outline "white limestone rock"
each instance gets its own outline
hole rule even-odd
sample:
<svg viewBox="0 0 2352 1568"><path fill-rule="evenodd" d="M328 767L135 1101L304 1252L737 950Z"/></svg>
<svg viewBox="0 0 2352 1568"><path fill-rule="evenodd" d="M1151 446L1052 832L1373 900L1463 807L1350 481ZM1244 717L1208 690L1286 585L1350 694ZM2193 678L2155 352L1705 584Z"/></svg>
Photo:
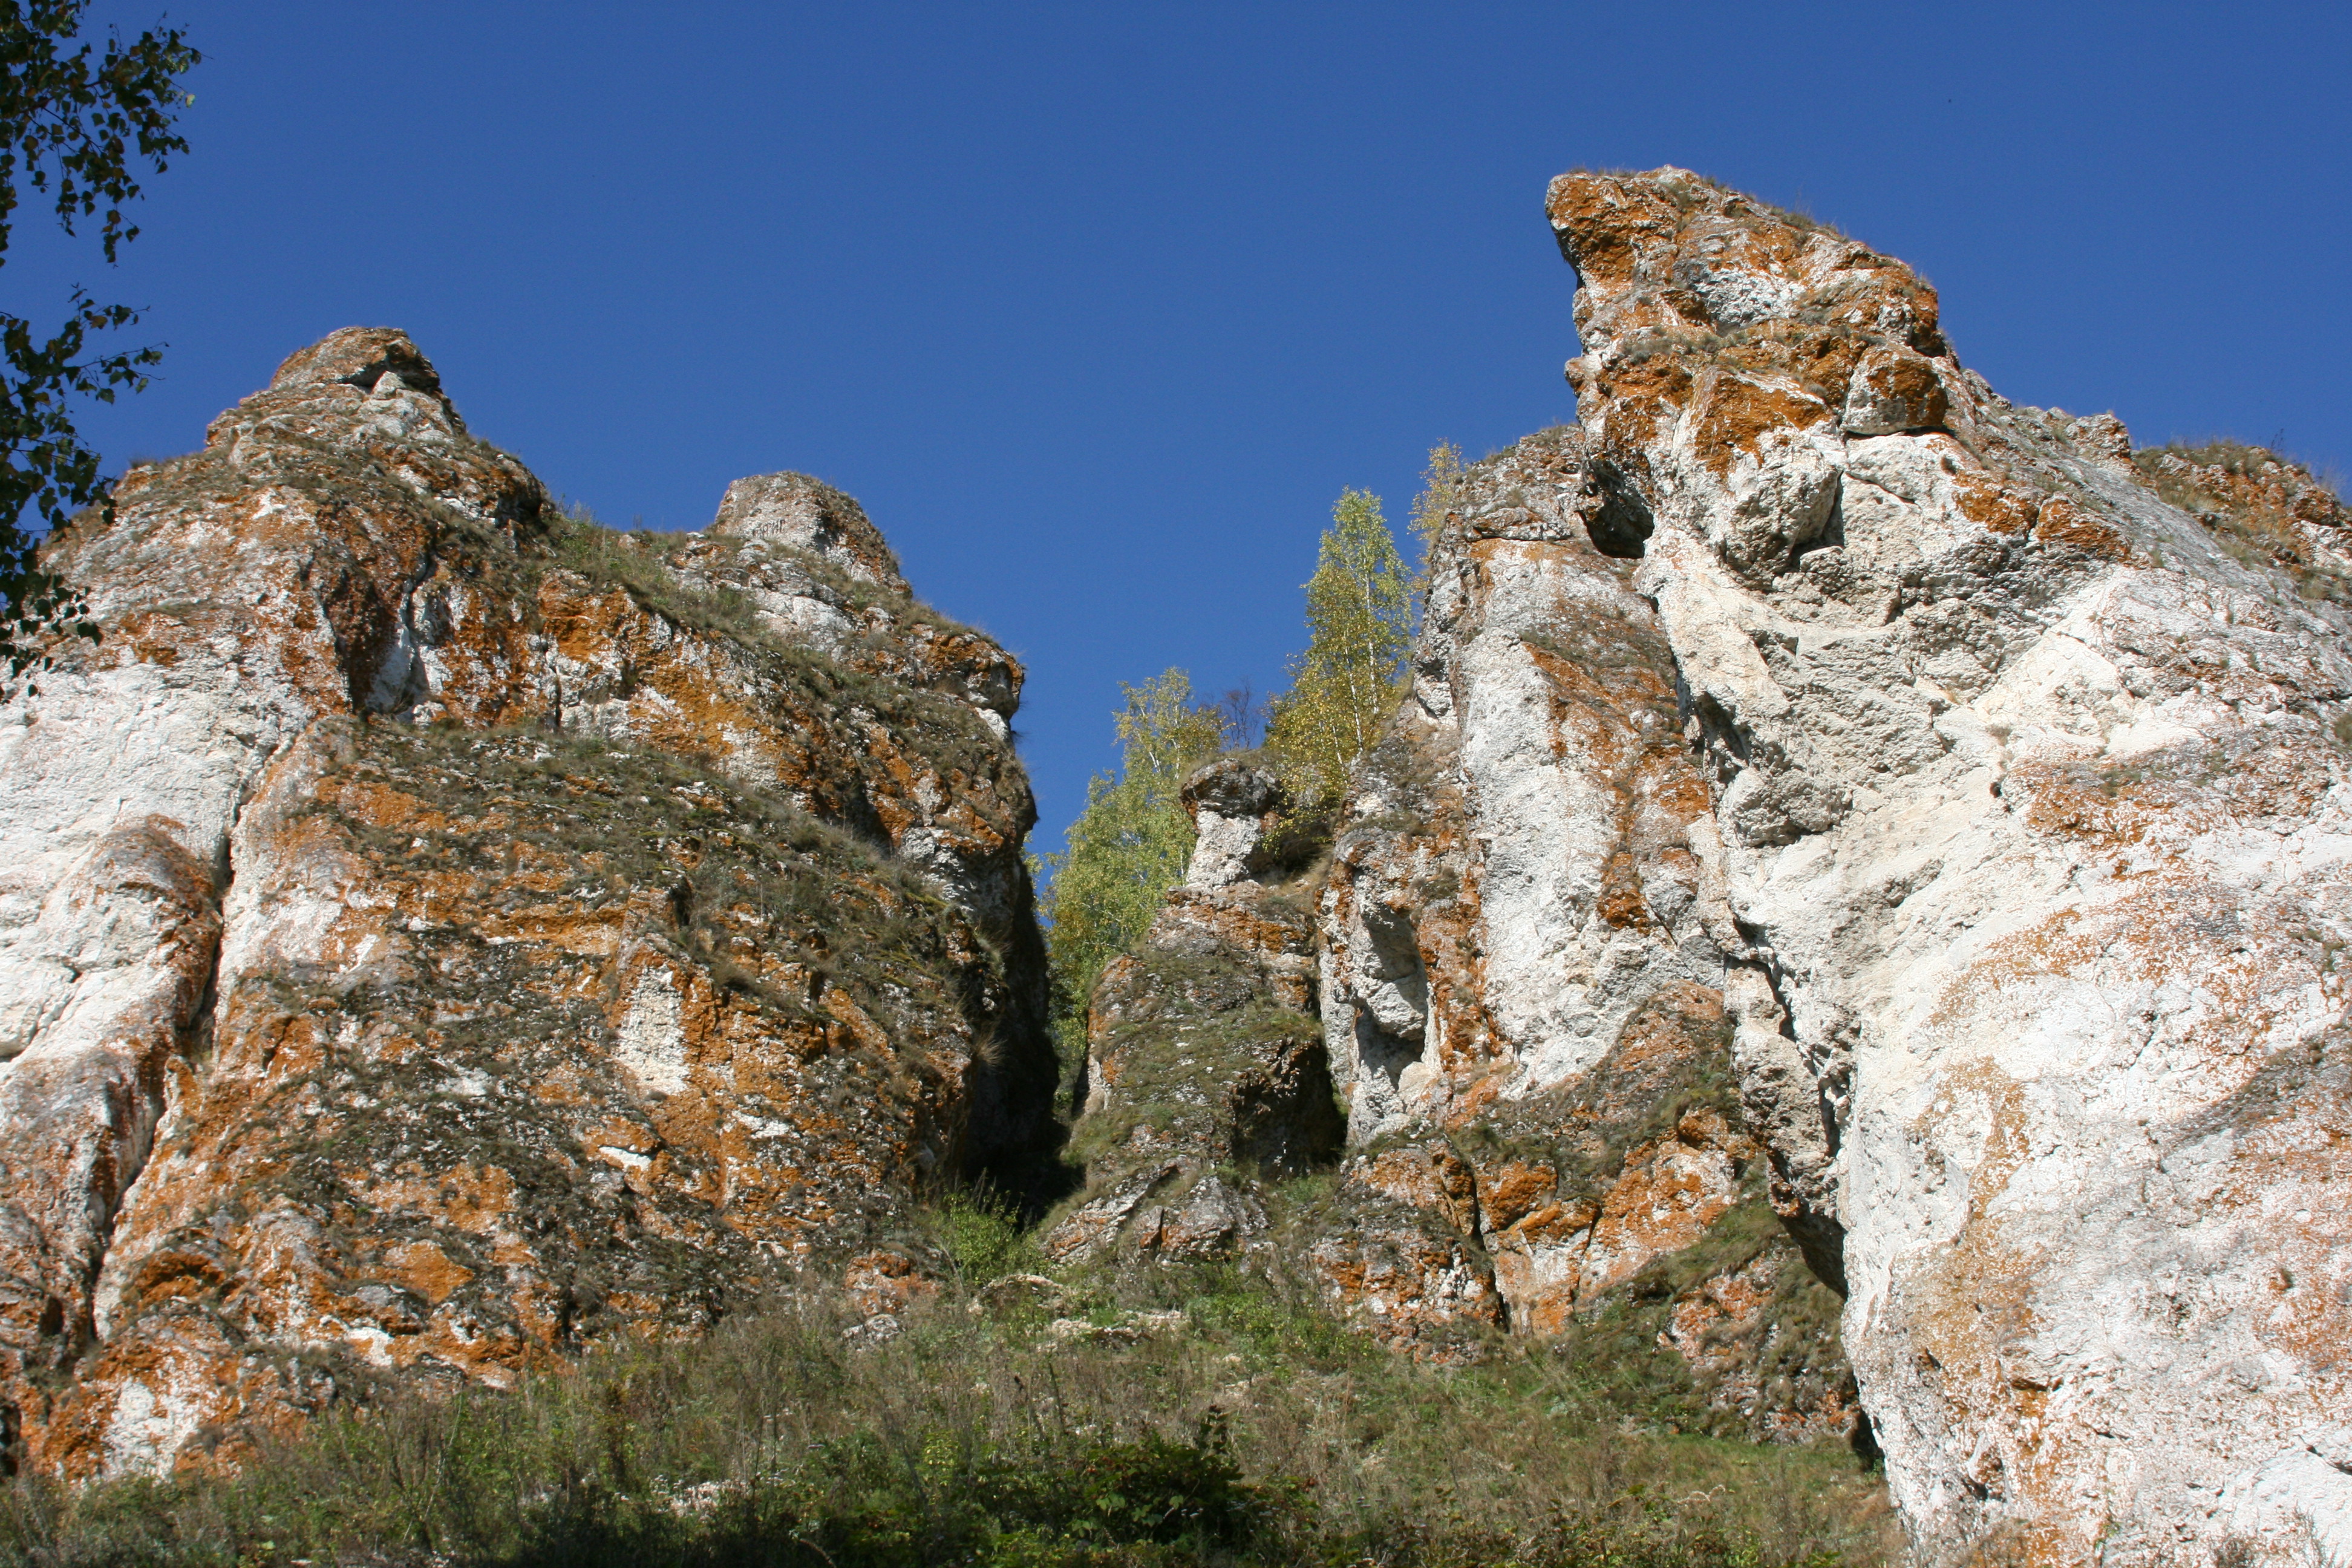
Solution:
<svg viewBox="0 0 2352 1568"><path fill-rule="evenodd" d="M1923 1557L1940 1561L2000 1533L2044 1562L2194 1562L2245 1538L2262 1561L2291 1561L2290 1522L2343 1562L2344 1480L2315 1445L2352 1404L2352 1041L2336 950L2352 941L2352 775L2337 730L2352 695L2344 614L2221 550L2209 531L2137 481L2120 430L2010 405L1957 363L1935 326L1933 292L1898 264L1673 169L1639 176L1564 175L1549 198L1564 252L1579 268L1580 398L1596 466L1630 478L1613 503L1655 518L1633 587L1657 605L1714 802L1720 885L1744 943L1727 993L1746 1097L1798 1204L1841 1244L1846 1341L1900 1506ZM1496 984L1547 994L1546 966L1521 960ZM1686 288L1685 258L1704 252L1715 283ZM1722 282L1729 232L1750 283Z"/></svg>

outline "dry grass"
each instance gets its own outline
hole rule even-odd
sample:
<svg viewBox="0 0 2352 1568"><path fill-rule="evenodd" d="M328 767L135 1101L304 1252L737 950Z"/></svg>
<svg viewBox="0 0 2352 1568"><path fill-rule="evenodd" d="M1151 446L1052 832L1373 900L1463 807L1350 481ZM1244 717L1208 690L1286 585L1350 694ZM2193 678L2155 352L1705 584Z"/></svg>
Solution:
<svg viewBox="0 0 2352 1568"><path fill-rule="evenodd" d="M2179 442L2137 449L2132 458L2141 479L2163 500L2203 522L2224 550L2243 564L2282 569L2305 598L2352 604L2352 583L2328 563L2326 552L2314 552L2313 537L2345 527L2347 519L2337 478L2315 471L2271 449L2221 438L2193 444Z"/></svg>
<svg viewBox="0 0 2352 1568"><path fill-rule="evenodd" d="M740 1321L697 1344L617 1348L513 1394L414 1401L322 1423L307 1441L267 1452L238 1478L117 1482L79 1492L20 1481L0 1495L0 1562L31 1564L540 1563L1262 1563L1742 1565L1875 1563L1893 1554L1883 1489L1841 1448L1771 1448L1648 1431L1590 1394L1591 1370L1540 1347L1450 1371L1388 1354L1345 1332L1286 1286L1223 1273L1160 1274L1150 1289L1175 1304L1153 1319L1076 1286L1048 1304L988 1305L971 1281L1033 1259L1019 1234L969 1206L933 1220L935 1244L961 1261L940 1293L900 1313L894 1336L880 1340L840 1304L801 1303Z"/></svg>

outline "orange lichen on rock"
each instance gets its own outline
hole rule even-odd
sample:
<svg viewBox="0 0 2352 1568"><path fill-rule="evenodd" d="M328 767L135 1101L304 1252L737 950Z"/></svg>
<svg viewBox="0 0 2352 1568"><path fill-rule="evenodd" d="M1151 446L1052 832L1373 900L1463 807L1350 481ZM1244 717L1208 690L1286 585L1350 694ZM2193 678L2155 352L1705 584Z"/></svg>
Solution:
<svg viewBox="0 0 2352 1568"><path fill-rule="evenodd" d="M768 476L732 490L712 535L622 537L559 513L521 466L468 435L423 355L397 331L352 329L289 359L269 388L213 422L205 450L127 475L110 523L83 518L47 548L125 637L63 647L39 690L13 693L0 826L16 855L12 894L50 922L0 921L0 1013L16 1030L0 1077L6 1212L24 1255L0 1258L0 1425L29 1467L76 1475L205 1462L389 1378L499 1384L600 1338L696 1332L805 1261L851 1254L934 1175L1034 1159L1049 1126L1043 961L1019 847L1034 813L1006 729L1021 675L1001 648L920 606L856 503L796 475ZM122 938L121 968L58 966L97 930ZM130 1010L83 1045L101 989Z"/></svg>
<svg viewBox="0 0 2352 1568"><path fill-rule="evenodd" d="M1347 1320L1386 1342L1442 1360L1473 1358L1496 1331L1578 1341L1601 1321L1652 1324L1631 1352L1688 1401L1687 1422L1798 1439L1853 1423L1852 1389L1835 1347L1833 1294L1811 1276L1765 1205L1768 1161L1734 1090L1721 982L1736 924L1707 883L1713 794L1690 755L1675 660L1653 606L1629 589L1640 521L1611 513L1625 478L1603 476L1605 443L1563 430L1532 437L1462 476L1437 538L1416 683L1353 789L1321 900L1323 1026L1350 1107L1351 1152L1328 1206L1293 1218L1328 1295ZM1769 1300L1711 1340L1667 1335L1669 1314L1734 1277L1774 1280ZM1612 398L1643 440L1657 435L1647 399L1694 395L1699 383L1664 353L1612 372ZM1751 405L1750 435L1821 401L1811 392L1772 393ZM1786 1375L1743 1382L1730 1371L1742 1352L1786 1363Z"/></svg>
<svg viewBox="0 0 2352 1568"><path fill-rule="evenodd" d="M2347 864L2352 558L2341 498L2275 453L2224 443L2136 450L2119 420L2012 405L1958 361L1915 274L1822 226L1672 169L1562 176L1549 197L1555 235L1579 275L1577 388L1589 478L1567 508L1654 608L1679 699L1674 719L1712 808L1686 829L1696 908L1710 910L1739 1103L1776 1207L1821 1273L1849 1289L1844 1341L1901 1509L1924 1555L2003 1540L2037 1563L2155 1563L2245 1550L2260 1557L2307 1531L2331 1557L2352 1552L2340 1321L2311 1289L2352 1190L2332 1155L2347 995L2332 955L2352 937ZM1722 1276L1676 1308L1675 1344L1738 1318L1756 1277ZM1481 982L1491 994L1534 986L1541 968L1489 940ZM1665 1216L1708 1184L1686 1163L1653 1172L1668 1184L1628 1213ZM1574 862L1618 910L1626 872L1580 847ZM2261 1142L2282 1152L2262 1181L2237 1179L2240 1153ZM1495 749L1493 720L1463 715L1464 755ZM1514 1264L1504 1279L1558 1281L1568 1268Z"/></svg>

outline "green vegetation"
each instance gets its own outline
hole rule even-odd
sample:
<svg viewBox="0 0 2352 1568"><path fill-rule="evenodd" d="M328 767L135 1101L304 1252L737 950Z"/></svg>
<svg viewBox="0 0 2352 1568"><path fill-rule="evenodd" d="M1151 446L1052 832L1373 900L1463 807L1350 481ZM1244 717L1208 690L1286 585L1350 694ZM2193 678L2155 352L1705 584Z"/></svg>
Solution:
<svg viewBox="0 0 2352 1568"><path fill-rule="evenodd" d="M1036 862L1038 875L1051 879L1043 904L1055 973L1056 1028L1066 1059L1082 1052L1087 999L1108 962L1139 945L1167 891L1180 880L1192 847L1193 831L1177 799L1181 782L1193 766L1244 740L1248 703L1238 692L1232 715L1195 702L1186 672L1172 668L1142 687L1122 687L1127 705L1115 718L1123 753L1119 773L1091 780L1087 805L1068 832L1066 850ZM1375 494L1344 490L1321 541L1317 571L1306 586L1309 647L1294 662L1292 688L1272 702L1265 752L1295 797L1290 815L1269 837L1273 860L1290 871L1312 865L1328 842L1331 815L1351 768L1376 742L1398 698L1417 590L1402 563ZM1413 512L1425 546L1442 521L1462 472L1458 450L1443 445L1432 450L1429 486Z"/></svg>
<svg viewBox="0 0 2352 1568"><path fill-rule="evenodd" d="M1166 892L1181 879L1193 844L1193 829L1178 799L1181 782L1191 770L1220 750L1227 731L1214 710L1195 704L1187 673L1172 668L1141 687L1121 685L1126 705L1114 718L1122 757L1118 777L1097 775L1089 782L1087 806L1067 832L1066 850L1045 856L1038 868L1052 878L1042 905L1055 976L1055 1026L1066 1059L1083 1052L1087 1002L1105 965L1140 942Z"/></svg>
<svg viewBox="0 0 2352 1568"><path fill-rule="evenodd" d="M100 218L98 238L106 263L140 231L122 210L142 194L135 164L143 161L159 173L188 145L174 129L175 112L191 100L178 82L201 58L176 28L148 30L128 43L110 33L100 58L88 42L76 48L87 0L0 0L0 258L7 249L21 181L47 203L68 237L79 219ZM37 536L25 523L28 511L54 530L82 507L109 504L98 457L75 429L72 404L82 397L110 404L121 390L141 391L162 353L155 346L85 357L91 337L135 324L140 312L126 304L100 305L77 286L65 321L46 337L26 318L0 312L0 650L13 676L38 661L36 646L53 630L67 628L95 640L99 633L78 591L38 563Z"/></svg>
<svg viewBox="0 0 2352 1568"><path fill-rule="evenodd" d="M620 585L642 607L682 627L745 642L760 641L765 634L749 596L731 587L691 588L679 582L666 553L677 541L652 531L627 532L607 527L584 507L568 503L550 521L547 544L552 562L595 583Z"/></svg>
<svg viewBox="0 0 2352 1568"><path fill-rule="evenodd" d="M1033 1232L1024 1226L1017 1205L986 1192L951 1191L923 1217L940 1250L946 1256L961 1286L968 1290L1010 1275L1038 1273L1046 1266Z"/></svg>
<svg viewBox="0 0 2352 1568"><path fill-rule="evenodd" d="M1306 585L1309 646L1293 665L1291 689L1272 702L1266 749L1301 804L1335 802L1345 790L1349 770L1376 742L1400 696L1402 665L1412 637L1412 585L1376 495L1350 489L1342 493L1319 547L1318 569Z"/></svg>
<svg viewBox="0 0 2352 1568"><path fill-rule="evenodd" d="M822 1568L913 1565L1381 1564L1747 1568L1879 1563L1893 1555L1880 1489L1841 1447L1769 1449L1665 1433L1623 1418L1584 1363L1525 1341L1501 1346L1482 1365L1447 1371L1389 1353L1339 1330L1288 1279L1241 1281L1231 1269L1166 1269L1116 1290L1078 1282L1010 1304L961 1280L899 1314L897 1336L880 1340L845 1310L810 1305L737 1321L695 1343L616 1347L512 1393L415 1397L320 1422L308 1440L264 1447L238 1477L122 1480L81 1490L19 1480L0 1494L0 1563L61 1568L293 1564L803 1564ZM1023 1240L1009 1222L971 1206L940 1216L949 1247L1017 1257Z"/></svg>

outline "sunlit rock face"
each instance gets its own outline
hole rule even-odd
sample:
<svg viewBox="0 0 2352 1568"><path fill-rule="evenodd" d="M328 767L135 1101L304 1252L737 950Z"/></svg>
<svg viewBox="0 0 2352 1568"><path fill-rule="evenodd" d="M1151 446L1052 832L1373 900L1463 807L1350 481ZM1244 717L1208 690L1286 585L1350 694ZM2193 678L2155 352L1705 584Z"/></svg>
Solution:
<svg viewBox="0 0 2352 1568"><path fill-rule="evenodd" d="M1682 1138L1676 1191L1729 1193L1740 1137L1759 1148L1774 1205L1817 1271L1846 1291L1843 1336L1904 1515L1930 1558L1997 1536L2036 1563L2194 1563L2238 1541L2259 1558L2352 1552L2342 1426L2352 1402L2352 1047L2338 950L2352 940L2342 509L2292 469L2133 453L2120 424L2009 405L1954 357L1925 281L1853 239L1672 169L1555 181L1548 212L1578 279L1580 431L1528 442L1475 472L1441 542L1412 699L1364 781L1326 906L1325 1020L1365 1145L1443 1135L1471 1172L1437 1186L1489 1201L1468 1130L1584 1089L1671 996L1692 1021L1718 1007L1738 1092L1724 1132ZM1605 1201L1576 1255L1489 1242L1508 1312L1556 1312L1609 1268Z"/></svg>
<svg viewBox="0 0 2352 1568"><path fill-rule="evenodd" d="M1724 893L1708 784L1684 733L1674 658L1654 608L1633 587L1638 534L1614 554L1599 549L1582 514L1590 469L1580 431L1548 430L1473 467L1455 488L1433 556L1411 692L1348 798L1318 910L1321 1016L1329 1057L1349 1104L1350 1151L1312 1261L1343 1313L1382 1341L1441 1360L1466 1357L1493 1331L1578 1339L1595 1358L1656 1360L1657 1417L1780 1439L1846 1434L1855 1420L1851 1379L1836 1345L1834 1294L1813 1277L1772 1211L1772 1159L1733 1081L1727 956L1742 943Z"/></svg>
<svg viewBox="0 0 2352 1568"><path fill-rule="evenodd" d="M1412 691L1345 801L1328 858L1317 855L1312 814L1288 820L1279 784L1246 754L1203 766L1182 787L1197 836L1191 862L1138 951L1110 963L1092 994L1082 1110L1070 1145L1087 1184L1045 1235L1047 1253L1068 1264L1244 1257L1310 1282L1349 1324L1404 1354L1465 1363L1523 1334L1618 1369L1641 1420L1769 1438L1844 1436L1856 1427L1852 1377L1837 1348L1835 1294L1812 1275L1773 1209L1772 1153L1738 1093L1726 994L1730 951L1745 949L1724 894L1708 784L1682 730L1673 656L1653 606L1631 586L1637 561L1597 550L1580 512L1587 470L1580 435L1545 432L1474 468L1459 487L1435 552ZM1337 1166L1308 1184L1268 1181L1328 1163Z"/></svg>
<svg viewBox="0 0 2352 1568"><path fill-rule="evenodd" d="M397 331L351 329L289 359L271 385L215 421L204 451L127 475L110 524L85 518L52 546L51 561L88 588L105 641L67 646L0 715L0 1403L19 1463L73 1475L196 1463L388 1378L497 1384L599 1338L694 1331L805 1264L827 1265L868 1240L929 1173L1033 1159L1049 1128L1043 963L1019 848L1034 812L1006 734L1021 670L993 642L919 605L856 502L799 475L741 481L707 533L625 538L567 521L516 461L468 435L421 353Z"/></svg>

